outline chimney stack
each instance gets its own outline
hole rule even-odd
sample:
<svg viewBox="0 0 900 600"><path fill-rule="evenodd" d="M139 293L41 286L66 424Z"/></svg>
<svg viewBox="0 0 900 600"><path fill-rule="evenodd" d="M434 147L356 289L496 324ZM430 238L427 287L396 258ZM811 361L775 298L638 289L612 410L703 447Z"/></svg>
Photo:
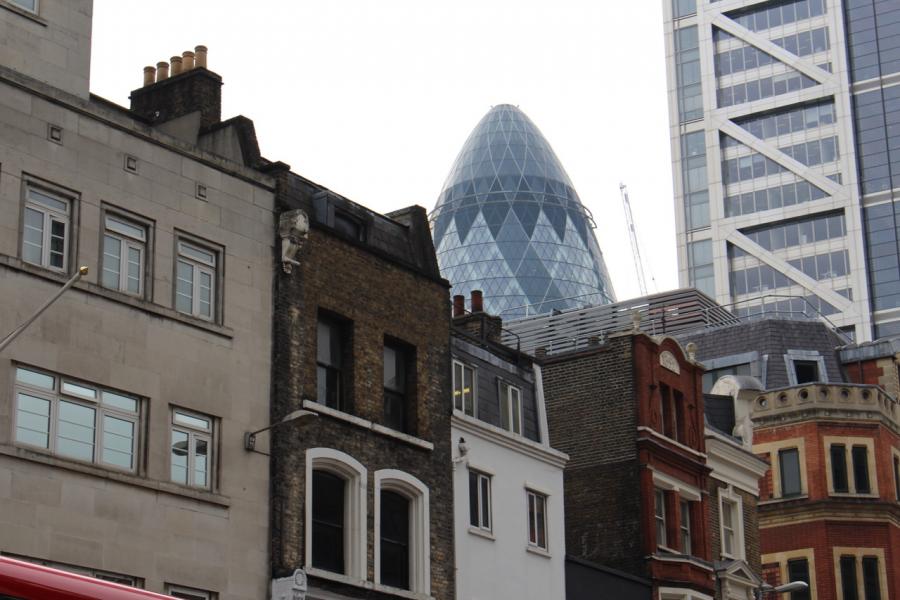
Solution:
<svg viewBox="0 0 900 600"><path fill-rule="evenodd" d="M143 75L143 87L133 91L131 95L131 110L155 124L160 124L196 112L200 112L200 126L201 130L221 122L221 77L207 69L207 46L197 45L194 51L184 51L181 56L175 55L171 57L169 62L158 62L155 70L151 67L145 67Z"/></svg>
<svg viewBox="0 0 900 600"><path fill-rule="evenodd" d="M472 290L471 295L471 313L479 313L483 312L483 292L480 290Z"/></svg>
<svg viewBox="0 0 900 600"><path fill-rule="evenodd" d="M464 316L465 312L465 295L453 295L453 317L459 317Z"/></svg>

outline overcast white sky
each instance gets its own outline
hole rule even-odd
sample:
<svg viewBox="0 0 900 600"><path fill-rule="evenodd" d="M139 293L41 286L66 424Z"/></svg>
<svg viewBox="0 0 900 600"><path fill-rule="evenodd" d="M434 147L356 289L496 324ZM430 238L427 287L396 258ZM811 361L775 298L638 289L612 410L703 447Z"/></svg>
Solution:
<svg viewBox="0 0 900 600"><path fill-rule="evenodd" d="M677 287L677 279L661 2L654 0L615 2L592 0L280 0L94 0L92 92L127 106L129 92L142 84L142 68L203 43L209 47L209 68L223 76L223 118L242 114L254 120L263 156L290 164L294 171L382 213L416 203L431 211L454 158L473 127L493 104L517 104L540 128L560 158L583 202L595 215L598 236L619 300L639 295L618 184L627 183L649 279L652 272L658 291Z"/></svg>

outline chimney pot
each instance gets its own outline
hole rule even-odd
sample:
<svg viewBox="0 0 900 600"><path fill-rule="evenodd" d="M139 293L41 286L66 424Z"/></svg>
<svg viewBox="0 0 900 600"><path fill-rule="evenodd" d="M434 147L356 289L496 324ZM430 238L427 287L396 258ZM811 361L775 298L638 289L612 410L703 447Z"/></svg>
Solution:
<svg viewBox="0 0 900 600"><path fill-rule="evenodd" d="M483 312L483 292L480 290L473 290L471 293L471 313L478 313Z"/></svg>
<svg viewBox="0 0 900 600"><path fill-rule="evenodd" d="M145 66L143 70L143 85L146 86L154 83L156 79L156 68L152 66Z"/></svg>
<svg viewBox="0 0 900 600"><path fill-rule="evenodd" d="M195 47L195 67L207 68L207 54L208 50L205 45L199 45Z"/></svg>
<svg viewBox="0 0 900 600"><path fill-rule="evenodd" d="M169 62L162 61L157 63L157 74L156 81L158 82L167 79L169 75Z"/></svg>
<svg viewBox="0 0 900 600"><path fill-rule="evenodd" d="M174 76L180 74L182 71L182 57L178 56L174 56L170 58L171 70L171 75Z"/></svg>
<svg viewBox="0 0 900 600"><path fill-rule="evenodd" d="M195 65L195 57L194 52L190 51L184 51L182 55L183 71L188 71L193 69Z"/></svg>
<svg viewBox="0 0 900 600"><path fill-rule="evenodd" d="M453 317L459 317L464 315L465 311L465 295L453 295Z"/></svg>

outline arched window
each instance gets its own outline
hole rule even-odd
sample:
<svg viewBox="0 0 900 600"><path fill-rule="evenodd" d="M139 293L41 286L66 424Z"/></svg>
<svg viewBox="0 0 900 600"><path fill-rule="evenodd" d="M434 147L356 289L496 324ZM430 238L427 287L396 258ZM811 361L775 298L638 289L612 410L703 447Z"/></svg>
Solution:
<svg viewBox="0 0 900 600"><path fill-rule="evenodd" d="M375 580L376 588L380 586L404 589L423 594L430 594L430 536L429 513L429 490L420 480L402 471L388 469L375 472Z"/></svg>
<svg viewBox="0 0 900 600"><path fill-rule="evenodd" d="M334 574L346 577L356 582L366 580L366 493L367 471L363 465L345 453L330 448L314 448L306 450L306 529L305 544L306 568L308 572Z"/></svg>

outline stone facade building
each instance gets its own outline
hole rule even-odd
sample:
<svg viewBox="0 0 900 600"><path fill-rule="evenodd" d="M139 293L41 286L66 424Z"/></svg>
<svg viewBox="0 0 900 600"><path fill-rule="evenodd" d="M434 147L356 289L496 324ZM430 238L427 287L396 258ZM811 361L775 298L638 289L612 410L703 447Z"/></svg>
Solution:
<svg viewBox="0 0 900 600"><path fill-rule="evenodd" d="M266 596L268 584L268 461L243 449L243 432L267 425L269 404L275 179L257 170L259 154L248 119L220 122L220 77L206 68L204 47L146 72L145 86L134 92L132 110L89 94L92 5L91 0L0 1L0 254L0 334L14 330L84 265L89 271L0 355L0 553L163 592L223 600L256 599Z"/></svg>
<svg viewBox="0 0 900 600"><path fill-rule="evenodd" d="M475 600L482 598L566 598L566 581L563 470L568 457L550 446L540 366L529 356L499 342L503 321L482 311L480 292L475 292L471 302L473 313L464 313L464 296L454 296L454 313L451 352L453 360L453 414L451 422L451 439L454 452L454 502L458 600Z"/></svg>
<svg viewBox="0 0 900 600"><path fill-rule="evenodd" d="M273 164L277 180L277 210L281 216L282 258L275 281L272 423L283 423L272 428L272 569L275 577L285 577L302 568L308 578L308 598L454 598L453 505L450 436L450 319L448 283L440 277L424 209L413 207L385 215L379 215Z"/></svg>

